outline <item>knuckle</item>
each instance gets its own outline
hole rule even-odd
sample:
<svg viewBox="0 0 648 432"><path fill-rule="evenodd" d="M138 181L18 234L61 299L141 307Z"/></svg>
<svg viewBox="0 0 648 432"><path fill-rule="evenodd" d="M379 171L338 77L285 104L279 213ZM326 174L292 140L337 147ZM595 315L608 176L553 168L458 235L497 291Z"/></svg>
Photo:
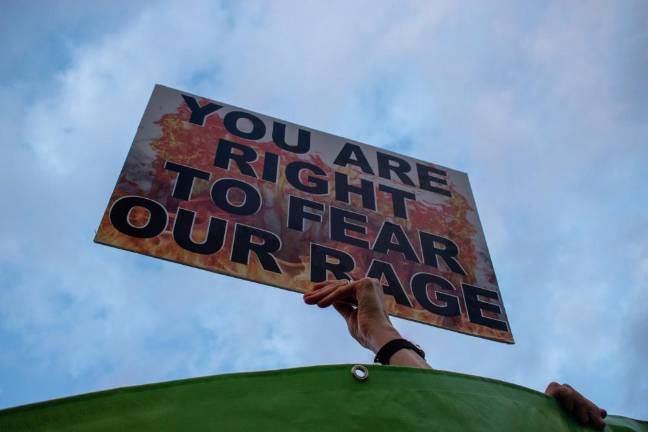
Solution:
<svg viewBox="0 0 648 432"><path fill-rule="evenodd" d="M548 385L545 391L546 394L556 397L561 396L564 394L566 389L560 384L554 381L553 381L548 384Z"/></svg>
<svg viewBox="0 0 648 432"><path fill-rule="evenodd" d="M368 277L365 277L357 281L357 286L360 288L364 288L362 289L369 287L373 284L373 279Z"/></svg>
<svg viewBox="0 0 648 432"><path fill-rule="evenodd" d="M568 395L573 396L577 395L577 392L568 384L563 383L560 386L561 391Z"/></svg>
<svg viewBox="0 0 648 432"><path fill-rule="evenodd" d="M365 278L360 279L360 282L364 284L372 283L371 282L372 278L367 277L363 277Z"/></svg>
<svg viewBox="0 0 648 432"><path fill-rule="evenodd" d="M366 277L362 279L363 283L363 285L365 285L369 287L374 287L374 288L379 286L380 282L379 279Z"/></svg>

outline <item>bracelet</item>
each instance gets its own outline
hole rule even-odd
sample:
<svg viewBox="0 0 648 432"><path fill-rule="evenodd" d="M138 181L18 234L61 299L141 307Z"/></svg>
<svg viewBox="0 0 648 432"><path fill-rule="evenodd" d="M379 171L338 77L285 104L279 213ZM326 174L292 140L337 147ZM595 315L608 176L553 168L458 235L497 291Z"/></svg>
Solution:
<svg viewBox="0 0 648 432"><path fill-rule="evenodd" d="M416 352L421 358L425 359L425 354L423 350L417 345L407 340L403 339L393 339L385 344L382 348L379 349L375 356L374 363L380 363L384 365L388 365L391 358L395 353L401 349L410 349Z"/></svg>

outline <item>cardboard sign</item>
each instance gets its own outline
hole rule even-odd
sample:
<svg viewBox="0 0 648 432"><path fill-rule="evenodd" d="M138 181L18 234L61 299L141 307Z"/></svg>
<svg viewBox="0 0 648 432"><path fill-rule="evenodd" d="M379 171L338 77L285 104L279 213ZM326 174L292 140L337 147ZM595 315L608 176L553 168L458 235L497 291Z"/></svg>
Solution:
<svg viewBox="0 0 648 432"><path fill-rule="evenodd" d="M228 275L304 293L315 282L331 279L374 277L382 281L389 311L392 315L503 342L514 343L474 201L467 174L158 85L152 95L94 241L100 243Z"/></svg>

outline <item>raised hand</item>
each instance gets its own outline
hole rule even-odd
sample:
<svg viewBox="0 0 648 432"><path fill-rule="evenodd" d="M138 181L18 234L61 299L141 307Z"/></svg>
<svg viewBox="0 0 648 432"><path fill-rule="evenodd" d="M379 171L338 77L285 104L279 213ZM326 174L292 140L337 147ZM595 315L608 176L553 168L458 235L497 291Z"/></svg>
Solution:
<svg viewBox="0 0 648 432"><path fill-rule="evenodd" d="M345 280L328 281L315 284L312 290L304 295L304 301L308 304L316 304L320 307L324 308L332 305L346 321L350 335L363 346L376 353L389 341L401 338L400 334L393 326L386 310L383 289L378 280L369 278L349 282ZM431 367L417 353L408 349L401 349L392 355L389 362L392 365L426 368Z"/></svg>
<svg viewBox="0 0 648 432"><path fill-rule="evenodd" d="M304 295L304 301L308 304L316 304L320 307L324 308L332 305L342 316L346 320L350 334L363 346L375 352L385 343L392 339L401 337L390 322L385 306L382 288L376 279L365 278L360 280L351 282L344 280L328 281L315 284L313 290Z"/></svg>

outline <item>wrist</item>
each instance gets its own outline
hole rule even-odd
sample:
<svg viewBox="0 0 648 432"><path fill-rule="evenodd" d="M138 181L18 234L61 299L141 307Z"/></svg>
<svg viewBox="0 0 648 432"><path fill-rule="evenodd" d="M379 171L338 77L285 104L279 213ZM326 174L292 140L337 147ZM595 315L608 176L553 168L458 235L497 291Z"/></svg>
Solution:
<svg viewBox="0 0 648 432"><path fill-rule="evenodd" d="M367 340L368 344L368 348L375 354L387 343L391 340L401 338L400 334L390 323L387 324L379 327L372 331Z"/></svg>
<svg viewBox="0 0 648 432"><path fill-rule="evenodd" d="M419 346L408 340L400 338L396 338L386 343L376 354L374 359L374 363L379 363L385 365L397 365L418 366L423 367L423 364L419 364L421 359L424 363L425 354ZM403 352L408 355L401 355L401 352ZM411 358L413 354L416 358Z"/></svg>

